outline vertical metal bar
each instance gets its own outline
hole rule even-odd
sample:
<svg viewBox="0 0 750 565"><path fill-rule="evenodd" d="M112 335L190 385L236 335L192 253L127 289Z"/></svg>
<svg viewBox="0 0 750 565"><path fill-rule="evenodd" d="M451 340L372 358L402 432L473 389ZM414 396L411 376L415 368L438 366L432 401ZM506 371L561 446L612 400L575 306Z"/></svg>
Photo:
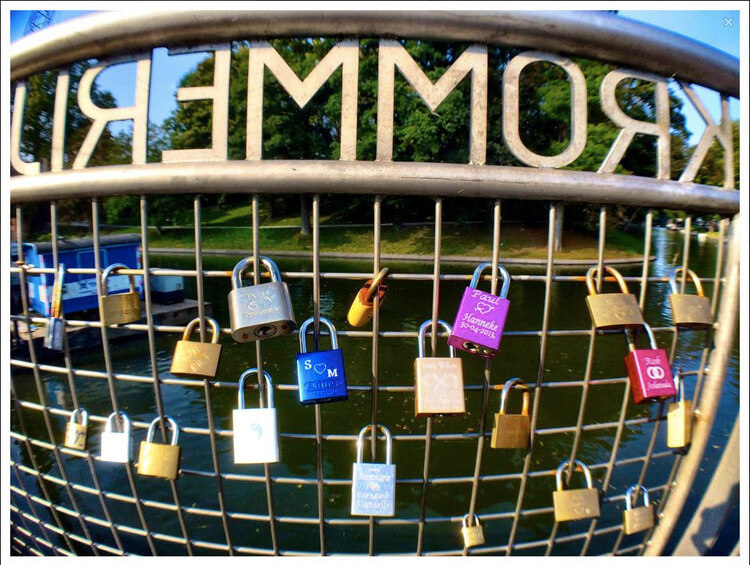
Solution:
<svg viewBox="0 0 750 565"><path fill-rule="evenodd" d="M372 373L371 388L371 424L373 432L371 436L371 455L374 461L376 454L377 442L378 400L377 396L379 377L379 369L378 365L379 353L379 293L375 292L373 299L372 338L372 358L371 369ZM382 196L376 195L373 206L373 278L380 272L381 235L381 210ZM375 522L374 517L370 515L368 529L368 552L370 556L374 555L374 530Z"/></svg>
<svg viewBox="0 0 750 565"><path fill-rule="evenodd" d="M225 500L216 440L216 432L211 397L211 384L209 378L204 378L204 392L212 460L216 482L218 503L225 537L228 548L228 554L231 556L235 554L233 546L228 516L226 510ZM200 329L200 339L203 343L206 339L205 322L204 287L202 257L202 235L200 194L194 198L194 224L195 244L196 292Z"/></svg>
<svg viewBox="0 0 750 565"><path fill-rule="evenodd" d="M650 261L650 254L652 239L653 210L648 210L645 220L644 247L644 253L641 283L639 297L639 307L642 311L644 309L647 292Z"/></svg>
<svg viewBox="0 0 750 565"><path fill-rule="evenodd" d="M97 494L101 508L106 519L109 523L109 528L116 546L119 550L124 552L124 550L119 533L115 527L107 502L101 491L101 486L91 452L87 450L87 461L94 485L98 492ZM63 352L67 375L68 384L70 389L74 410L78 410L80 406L76 388L67 334L67 331L63 331ZM56 274L59 266L57 215L57 201L52 201L50 205L51 231L51 241L53 261L53 266ZM58 315L64 319L64 308L61 298L61 302Z"/></svg>
<svg viewBox="0 0 750 565"><path fill-rule="evenodd" d="M29 313L27 280L25 271L22 267L19 277L22 305L22 310L26 325L29 357L33 366L32 370L40 404L43 408L42 414L50 443L54 446L53 453L62 478L65 483L65 488L73 506L77 509L77 502L70 487L65 469L53 429L47 404L46 390L41 378L33 336L31 319ZM17 257L19 265L25 265L25 255L23 249L23 221L21 208L16 206L16 229ZM64 538L72 553L77 553L55 508L50 507L50 511L57 524L64 532ZM83 520L79 518L79 522L85 536L91 541L89 530ZM43 490L44 496L49 502L53 503L45 486ZM95 546L91 546L96 556L100 554ZM20 405L16 405L18 416L21 416ZM33 451L29 450L30 459L34 461ZM14 398L18 399L14 390ZM44 485L42 480L39 485Z"/></svg>
<svg viewBox="0 0 750 565"><path fill-rule="evenodd" d="M685 219L685 223L682 256L682 270L679 287L680 293L684 293L687 276L687 270L689 266L690 241L692 216L687 215ZM673 364L677 352L679 336L679 330L675 328L670 349L669 360L670 364Z"/></svg>
<svg viewBox="0 0 750 565"><path fill-rule="evenodd" d="M482 406L479 425L477 447L468 514L472 517L476 512L476 505L485 438L486 428L486 418L489 396L489 387L491 383L491 359L485 362ZM497 288L500 238L501 208L501 200L495 200L493 208L492 255L492 265L491 294L497 293ZM461 555L468 555L470 548L464 547Z"/></svg>
<svg viewBox="0 0 750 565"><path fill-rule="evenodd" d="M726 271L726 286L722 296L719 314L719 325L715 338L715 347L711 355L709 372L695 414L691 447L684 457L674 481L676 485L671 492L661 514L659 523L654 530L645 550L645 555L660 555L665 547L681 513L699 469L711 431L720 399L737 326L737 314L739 306L740 280L740 218L737 214L732 221Z"/></svg>
<svg viewBox="0 0 750 565"><path fill-rule="evenodd" d="M143 275L143 280L149 353L157 412L161 422L162 441L167 442L165 413L161 391L161 385L156 356L155 334L153 318L153 310L151 296L149 262L148 215L148 205L146 196L141 195L140 201L141 239ZM178 521L188 555L193 556L192 547L183 512L183 507L180 500L179 492L177 488L176 479L171 479L169 482L175 504Z"/></svg>
<svg viewBox="0 0 750 565"><path fill-rule="evenodd" d="M274 499L272 486L271 467L267 462L263 464L269 522L269 529L274 556L279 555L277 531L277 525L274 508ZM260 272L260 255L259 244L260 240L259 197L255 194L252 198L252 223L253 245L253 276L254 284L258 285L261 281ZM260 402L260 407L265 407L265 389L266 383L263 375L264 371L261 340L256 340L256 360Z"/></svg>
<svg viewBox="0 0 750 565"><path fill-rule="evenodd" d="M549 319L554 268L554 255L557 244L557 240L555 227L558 208L555 204L550 203L549 214L546 270L545 283L545 292L540 341L540 352L535 385L533 393L530 427L530 447L524 459L524 463L514 515L513 522L506 550L506 555L511 555L517 531L520 515L522 509L534 445L534 440L543 381L549 328Z"/></svg>
<svg viewBox="0 0 750 565"><path fill-rule="evenodd" d="M101 276L102 272L99 223L99 210L97 198L92 198L92 238L93 242L95 274L99 312L103 311L102 297L104 296ZM109 394L113 412L119 412L119 405L116 391L107 326L104 324L100 324L101 341ZM135 500L135 504L141 527L146 533L146 540L152 555L157 555L156 548L150 530L146 521L133 473L133 464L130 460L125 466L131 492Z"/></svg>
<svg viewBox="0 0 750 565"><path fill-rule="evenodd" d="M438 198L435 201L435 222L434 245L432 310L431 345L432 356L436 356L438 331L440 331L437 323L439 304L439 286L442 228L442 199ZM425 445L422 484L422 489L420 507L420 516L418 530L417 548L416 553L421 556L423 551L428 484L433 420L431 416L426 418Z"/></svg>
<svg viewBox="0 0 750 565"><path fill-rule="evenodd" d="M319 327L321 290L320 285L320 246L319 242L320 228L319 205L319 194L314 194L312 205L313 227L313 283L314 347L317 352L319 345ZM320 549L321 555L326 555L325 525L324 489L322 438L322 418L320 404L315 404L316 454L317 488L318 501L319 531Z"/></svg>
<svg viewBox="0 0 750 565"><path fill-rule="evenodd" d="M715 272L713 290L711 300L711 313L715 316L718 303L718 298L720 294L721 280L721 275L724 258L724 254L725 246L724 241L726 237L726 233L729 222L729 218L723 218L719 224L719 238Z"/></svg>

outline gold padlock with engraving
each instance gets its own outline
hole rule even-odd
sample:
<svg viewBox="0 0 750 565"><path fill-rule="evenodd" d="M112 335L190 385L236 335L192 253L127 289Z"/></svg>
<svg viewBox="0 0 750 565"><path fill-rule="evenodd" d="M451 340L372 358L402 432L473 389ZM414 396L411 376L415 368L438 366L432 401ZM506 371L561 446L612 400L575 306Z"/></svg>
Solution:
<svg viewBox="0 0 750 565"><path fill-rule="evenodd" d="M141 475L157 477L172 480L176 479L178 474L180 458L180 448L178 444L179 434L179 428L176 422L170 417L165 415L165 419L172 431L172 436L170 444L158 443L154 442L153 438L156 426L161 420L158 416L150 424L146 440L140 442L137 473Z"/></svg>
<svg viewBox="0 0 750 565"><path fill-rule="evenodd" d="M667 446L671 448L685 448L691 443L693 412L691 400L685 400L685 394L681 371L677 369L674 374L675 386L679 392L679 400L668 405L667 420Z"/></svg>
<svg viewBox="0 0 750 565"><path fill-rule="evenodd" d="M86 410L80 407L71 413L70 421L66 424L66 430L64 444L67 447L80 450L86 450L88 415ZM77 418L80 416L80 424Z"/></svg>
<svg viewBox="0 0 750 565"><path fill-rule="evenodd" d="M389 268L385 267L372 279L368 280L365 284L358 292L351 306L347 316L348 323L354 327L362 327L372 319L374 311L374 301L376 294L378 298L378 304L382 305L387 290L387 286L383 282L390 272Z"/></svg>
<svg viewBox="0 0 750 565"><path fill-rule="evenodd" d="M465 549L485 544L485 539L482 525L477 515L475 514L471 515L467 514L462 517L462 526L461 530Z"/></svg>
<svg viewBox="0 0 750 565"><path fill-rule="evenodd" d="M598 267L594 266L587 271L586 282L589 294L586 298L586 303L594 325L598 329L617 329L642 327L645 322L635 296L630 294L625 281L620 273L616 269L609 267L603 267L605 271L614 277L621 289L621 293L611 293L597 294L593 276L598 272Z"/></svg>
<svg viewBox="0 0 750 565"><path fill-rule="evenodd" d="M176 344L170 371L173 375L188 376L200 376L206 378L215 378L221 353L221 347L218 343L220 332L219 324L212 318L206 316L205 321L210 326L212 334L211 342L207 343L190 341L190 335L200 323L200 318L196 318L189 322L184 331L182 339Z"/></svg>
<svg viewBox="0 0 750 565"><path fill-rule="evenodd" d="M563 490L562 472L568 467L569 461L562 462L556 472L556 489L553 494L553 501L555 521L559 522L593 518L599 518L600 512L599 491L593 487L592 477L589 468L579 460L575 460L575 469L583 471L588 488Z"/></svg>
<svg viewBox="0 0 750 565"><path fill-rule="evenodd" d="M500 409L495 415L495 425L492 432L491 441L491 447L503 449L512 448L528 448L530 441L530 418L529 414L530 400L530 392L528 386L517 378L512 378L505 383L501 392ZM523 402L520 414L506 414L508 394L514 386L523 392Z"/></svg>
<svg viewBox="0 0 750 565"><path fill-rule="evenodd" d="M424 341L427 328L432 325L432 321L428 320L421 325L418 332L418 357L415 361L415 412L417 416L452 415L465 413L465 401L461 358L455 358L455 347L449 346L450 358L425 357ZM442 320L436 321L450 336L451 325Z"/></svg>
<svg viewBox="0 0 750 565"><path fill-rule="evenodd" d="M669 280L671 291L669 297L674 325L679 328L710 329L713 325L713 319L709 299L705 296L701 281L693 271L688 269L687 274L696 286L697 295L683 293L679 293L676 278L683 271L683 267L677 267L670 274Z"/></svg>
<svg viewBox="0 0 750 565"><path fill-rule="evenodd" d="M127 269L128 267L123 264L118 263L108 266L102 273L102 289L104 294L101 300L101 320L104 325L115 325L135 322L141 319L141 306L139 294L136 291L134 276L129 274L129 292L112 295L108 294L108 277L113 275L113 272L120 269Z"/></svg>
<svg viewBox="0 0 750 565"><path fill-rule="evenodd" d="M653 507L651 506L647 489L641 485L633 485L627 489L625 496L626 504L626 508L623 512L623 530L625 535L629 535L646 530L654 526L655 521L654 516ZM632 507L634 494L637 499L638 490L643 493L643 506Z"/></svg>

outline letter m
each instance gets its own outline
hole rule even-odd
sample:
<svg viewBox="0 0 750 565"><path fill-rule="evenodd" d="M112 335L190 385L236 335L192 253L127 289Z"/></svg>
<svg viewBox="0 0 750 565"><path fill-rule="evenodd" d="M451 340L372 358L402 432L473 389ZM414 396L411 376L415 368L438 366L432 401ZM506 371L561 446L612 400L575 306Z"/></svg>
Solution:
<svg viewBox="0 0 750 565"><path fill-rule="evenodd" d="M327 372L328 377L338 377L338 372L337 368L333 369L328 369Z"/></svg>
<svg viewBox="0 0 750 565"><path fill-rule="evenodd" d="M262 153L262 132L263 110L264 70L266 66L301 108L305 106L338 68L342 67L342 86L340 160L356 160L358 78L359 50L358 40L345 40L333 47L304 80L300 80L282 57L268 42L262 41L251 42L249 49L246 160L260 160Z"/></svg>

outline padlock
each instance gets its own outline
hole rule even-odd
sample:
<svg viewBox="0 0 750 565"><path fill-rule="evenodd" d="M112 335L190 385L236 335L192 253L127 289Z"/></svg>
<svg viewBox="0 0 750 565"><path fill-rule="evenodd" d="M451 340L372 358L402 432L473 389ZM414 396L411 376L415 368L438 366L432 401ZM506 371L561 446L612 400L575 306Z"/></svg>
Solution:
<svg viewBox="0 0 750 565"><path fill-rule="evenodd" d="M462 526L461 530L465 548L475 547L485 543L485 539L482 525L477 515L475 514L471 515L467 514L462 517Z"/></svg>
<svg viewBox="0 0 750 565"><path fill-rule="evenodd" d="M395 495L396 469L392 461L392 440L390 432L385 426L377 424L374 431L372 425L365 426L359 433L357 441L357 459L353 466L351 515L362 516L393 516L395 512ZM386 463L362 463L364 437L367 431L377 434L377 428L381 428L386 442Z"/></svg>
<svg viewBox="0 0 750 565"><path fill-rule="evenodd" d="M449 347L450 358L425 357L424 344L426 329L432 325L432 321L428 320L421 325L418 332L418 356L415 360L415 412L417 416L452 415L465 413L464 385L461 359L455 357L455 347ZM451 326L443 320L438 320L437 324L447 332L451 333Z"/></svg>
<svg viewBox="0 0 750 565"><path fill-rule="evenodd" d="M701 281L693 271L688 268L687 272L689 277L695 284L697 295L679 293L676 279L677 275L683 271L683 267L676 267L670 274L669 280L671 291L669 296L674 326L679 328L710 329L713 325L713 318L709 299L705 296Z"/></svg>
<svg viewBox="0 0 750 565"><path fill-rule="evenodd" d="M675 386L679 391L679 400L668 405L667 420L667 446L671 448L685 448L691 443L693 412L691 400L685 400L684 393L684 383L681 378L681 372L679 369L675 372L674 379Z"/></svg>
<svg viewBox="0 0 750 565"><path fill-rule="evenodd" d="M556 489L553 494L554 520L558 522L600 517L599 491L594 486L589 468L579 460L575 460L576 469L581 470L584 474L588 487L584 489L577 489L563 490L562 472L568 467L569 461L562 462L556 472Z"/></svg>
<svg viewBox="0 0 750 565"><path fill-rule="evenodd" d="M677 392L674 386L673 376L666 351L657 347L653 332L650 326L644 322L644 327L649 338L650 349L636 349L631 339L629 329L625 333L630 351L624 358L628 376L630 381L632 396L635 404L648 400L662 399L674 396Z"/></svg>
<svg viewBox="0 0 750 565"><path fill-rule="evenodd" d="M314 318L310 318L303 322L299 329L300 352L296 357L299 397L300 404L306 405L348 400L347 384L342 350L338 348L336 330L332 323L326 317L319 317L320 323L328 328L331 341L331 349L307 352L306 345L306 334L311 325L314 329Z"/></svg>
<svg viewBox="0 0 750 565"><path fill-rule="evenodd" d="M510 275L504 267L498 264L498 270L503 282L499 296L476 289L483 271L492 267L491 263L487 262L477 266L474 272L469 286L464 291L449 340L448 344L464 351L475 354L487 359L491 359L495 357L498 351L510 304L507 298L510 284Z"/></svg>
<svg viewBox="0 0 750 565"><path fill-rule="evenodd" d="M640 327L645 323L635 296L629 293L626 283L622 276L616 269L604 266L604 270L615 278L622 292L618 293L597 294L594 282L594 276L599 268L595 266L589 269L586 275L586 282L589 294L586 298L586 303L594 325L596 329L618 329Z"/></svg>
<svg viewBox="0 0 750 565"><path fill-rule="evenodd" d="M101 435L101 459L105 461L123 463L129 462L131 450L131 422L127 415L122 410L109 415L106 422L104 431ZM114 431L115 421L118 417L122 422L122 431Z"/></svg>
<svg viewBox="0 0 750 565"><path fill-rule="evenodd" d="M529 389L519 378L512 378L505 383L502 388L499 413L495 414L495 424L491 438L491 448L519 448L528 449L530 438L530 419L529 415L530 395ZM507 400L508 395L513 387L517 387L523 393L523 401L521 414L506 414Z"/></svg>
<svg viewBox="0 0 750 565"><path fill-rule="evenodd" d="M87 438L88 412L80 406L77 410L73 411L70 417L70 421L66 425L66 429L64 445L66 447L85 451ZM80 423L77 421L80 414Z"/></svg>
<svg viewBox="0 0 750 565"><path fill-rule="evenodd" d="M102 272L102 289L104 293L102 297L102 305L101 320L104 325L115 325L136 322L141 319L141 307L140 298L136 290L134 276L129 274L129 281L130 287L128 292L111 295L108 294L107 282L108 277L115 271L119 269L127 269L128 267L123 264L118 263L109 266Z"/></svg>
<svg viewBox="0 0 750 565"><path fill-rule="evenodd" d="M222 348L218 343L220 332L219 324L212 318L206 316L205 321L211 327L212 338L210 343L196 342L189 340L191 333L200 323L200 318L196 318L189 322L185 329L181 340L177 342L174 353L170 371L173 375L188 376L200 376L206 378L215 378Z"/></svg>
<svg viewBox="0 0 750 565"><path fill-rule="evenodd" d="M288 285L281 281L280 273L275 263L267 257L259 257L259 262L269 270L272 282L245 287L242 286L242 275L253 263L253 257L248 257L238 262L232 272L232 288L228 297L230 322L234 341L243 342L261 340L276 336L290 333L296 329L296 325Z"/></svg>
<svg viewBox="0 0 750 565"><path fill-rule="evenodd" d="M174 419L165 415L164 419L172 430L172 436L170 444L157 443L153 441L155 429L161 418L157 417L152 421L149 427L146 440L140 442L137 473L141 475L157 477L172 480L177 478L180 460L179 428Z"/></svg>
<svg viewBox="0 0 750 565"><path fill-rule="evenodd" d="M646 530L654 526L655 521L654 516L653 507L651 506L647 489L641 485L633 485L626 490L625 499L626 508L623 512L623 529L625 535L629 535ZM643 506L632 507L634 490L637 499L637 490L643 493Z"/></svg>
<svg viewBox="0 0 750 565"><path fill-rule="evenodd" d="M234 462L238 464L261 463L274 463L279 461L279 453L276 410L274 406L273 393L273 383L269 374L265 370L263 374L266 384L267 406L256 408L245 408L244 394L246 379L250 376L259 374L257 367L245 371L240 377L238 395L238 408L233 410L233 434Z"/></svg>
<svg viewBox="0 0 750 565"><path fill-rule="evenodd" d="M372 319L374 311L374 298L376 293L381 306L387 291L387 285L381 283L388 275L390 271L387 267L381 270L374 279L369 279L359 291L356 296L351 306L347 316L347 320L349 324L355 327L360 327L365 325Z"/></svg>
<svg viewBox="0 0 750 565"><path fill-rule="evenodd" d="M64 285L65 265L61 263L58 266L58 271L53 286L51 311L50 317L47 322L47 328L44 339L44 347L52 350L63 351L63 339L65 328L65 321L62 315L62 297Z"/></svg>

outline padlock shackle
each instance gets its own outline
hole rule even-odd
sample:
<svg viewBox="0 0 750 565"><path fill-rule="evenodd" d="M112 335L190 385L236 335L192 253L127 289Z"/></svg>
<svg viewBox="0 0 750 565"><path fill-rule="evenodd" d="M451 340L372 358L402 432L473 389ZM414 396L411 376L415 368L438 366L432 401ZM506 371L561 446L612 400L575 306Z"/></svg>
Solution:
<svg viewBox="0 0 750 565"><path fill-rule="evenodd" d="M418 332L418 357L425 357L425 346L426 331L428 327L432 326L432 320L427 320L420 325ZM452 328L450 324L443 320L437 319L437 325L442 327L449 335L452 332ZM455 347L449 345L449 358L456 358L456 352Z"/></svg>
<svg viewBox="0 0 750 565"><path fill-rule="evenodd" d="M646 488L642 485L633 485L626 490L625 497L626 510L632 510L633 496L634 491L635 493L636 502L637 500L638 491L642 492L644 505L646 507L650 505L650 500L648 492Z"/></svg>
<svg viewBox="0 0 750 565"><path fill-rule="evenodd" d="M650 325L644 322L642 325L645 329L647 335L649 339L649 344L651 349L658 349L658 345L657 345L653 331ZM633 342L634 341L630 336L630 331L626 329L625 334L626 339L630 351L633 351L637 348ZM637 340L637 333L635 337Z"/></svg>
<svg viewBox="0 0 750 565"><path fill-rule="evenodd" d="M582 461L575 459L574 463L577 470L581 470L584 474L588 489L589 488L593 488L593 479L589 468ZM569 465L571 461L567 460L558 466L555 474L556 480L556 491L563 491L562 477L562 473Z"/></svg>
<svg viewBox="0 0 750 565"><path fill-rule="evenodd" d="M180 430L175 420L169 416L165 414L164 419L172 430L172 438L170 444L173 445L177 445L178 443ZM153 438L157 424L161 422L161 418L157 416L151 423L148 429L146 441L148 443L153 443Z"/></svg>
<svg viewBox="0 0 750 565"><path fill-rule="evenodd" d="M86 427L88 424L88 413L83 407L79 407L79 408L75 410L71 413L70 420L71 423L78 424L78 419L77 417L80 413L81 419L80 425Z"/></svg>
<svg viewBox="0 0 750 565"><path fill-rule="evenodd" d="M233 268L231 282L233 289L238 289L242 287L242 277L245 271L252 267L254 263L254 256L249 256L239 261ZM278 267L273 260L265 256L259 256L259 262L268 269L272 282L281 282L281 276Z"/></svg>
<svg viewBox="0 0 750 565"><path fill-rule="evenodd" d="M502 265L498 264L497 268L500 276L503 280L499 296L503 298L507 298L511 279L509 272ZM482 273L484 270L492 267L492 263L486 262L478 265L475 269L469 287L475 289L479 283Z"/></svg>
<svg viewBox="0 0 750 565"><path fill-rule="evenodd" d="M206 316L204 321L210 326L212 333L212 337L210 343L217 344L219 340L220 330L218 322L213 318ZM197 317L189 322L185 328L182 338L183 341L188 341L192 332L200 323L200 317Z"/></svg>
<svg viewBox="0 0 750 565"><path fill-rule="evenodd" d="M56 318L60 318L62 307L62 300L65 271L65 265L62 263L58 263L58 270L53 285L53 293L51 309L51 317Z"/></svg>
<svg viewBox="0 0 750 565"><path fill-rule="evenodd" d="M686 269L680 265L672 270L669 276L669 281L671 292L674 294L679 294L679 292L676 279L678 274L682 273ZM696 286L697 296L703 297L705 296L703 287L701 281L694 271L687 269L688 276Z"/></svg>
<svg viewBox="0 0 750 565"><path fill-rule="evenodd" d="M104 296L108 296L108 287L107 278L114 273L116 275L114 272L120 269L126 269L130 268L121 263L115 263L105 268L102 272L102 284ZM135 281L133 275L127 275L129 278L130 292L133 293L135 292Z"/></svg>
<svg viewBox="0 0 750 565"><path fill-rule="evenodd" d="M107 418L105 426L105 432L112 432L114 428L115 419L119 416L122 420L123 424L123 429L122 433L129 435L131 430L131 423L129 418L125 412L121 411L117 411L110 414Z"/></svg>
<svg viewBox="0 0 750 565"><path fill-rule="evenodd" d="M613 267L604 266L603 270L614 277L619 286L622 293L625 294L630 294L626 283L622 275ZM593 266L587 271L586 278L586 284L588 289L589 295L596 296L597 294L596 288L594 282L594 275L599 271L598 266Z"/></svg>
<svg viewBox="0 0 750 565"><path fill-rule="evenodd" d="M258 374L258 368L251 368L243 372L239 380L238 397L238 407L241 411L245 409L245 399L244 394L245 388L245 384L247 377ZM274 408L273 383L270 374L264 370L263 375L266 382L267 408Z"/></svg>
<svg viewBox="0 0 750 565"><path fill-rule="evenodd" d="M390 274L390 270L388 267L384 267L373 279L364 298L364 302L369 304L373 299L374 296L377 292L379 285L381 285L384 279Z"/></svg>
<svg viewBox="0 0 750 565"><path fill-rule="evenodd" d="M375 427L380 429L385 437L386 445L386 464L388 465L392 464L392 437L388 428L381 424L376 424ZM356 462L361 464L363 457L363 447L365 434L373 429L373 425L367 425L359 432L357 442L357 453Z"/></svg>
<svg viewBox="0 0 750 565"><path fill-rule="evenodd" d="M685 393L683 381L682 369L680 367L676 367L673 373L673 381L675 389L678 393L675 397L679 397L679 402L684 402Z"/></svg>
<svg viewBox="0 0 750 565"><path fill-rule="evenodd" d="M315 318L311 317L304 321L299 327L299 333L300 353L307 353L306 340L308 330L312 325L314 333L314 326ZM327 318L320 315L319 320L320 324L324 325L328 328L331 341L331 350L338 349L337 333L333 323Z"/></svg>
<svg viewBox="0 0 750 565"><path fill-rule="evenodd" d="M479 518L476 514L468 514L468 513L463 516L462 521L462 527L470 527L472 521L477 526L481 526L481 522Z"/></svg>
<svg viewBox="0 0 750 565"><path fill-rule="evenodd" d="M499 413L502 415L506 414L507 400L508 395L513 387L516 387L521 390L523 395L521 415L528 416L530 407L530 389L520 378L512 378L504 383L501 393L500 400L500 406Z"/></svg>

